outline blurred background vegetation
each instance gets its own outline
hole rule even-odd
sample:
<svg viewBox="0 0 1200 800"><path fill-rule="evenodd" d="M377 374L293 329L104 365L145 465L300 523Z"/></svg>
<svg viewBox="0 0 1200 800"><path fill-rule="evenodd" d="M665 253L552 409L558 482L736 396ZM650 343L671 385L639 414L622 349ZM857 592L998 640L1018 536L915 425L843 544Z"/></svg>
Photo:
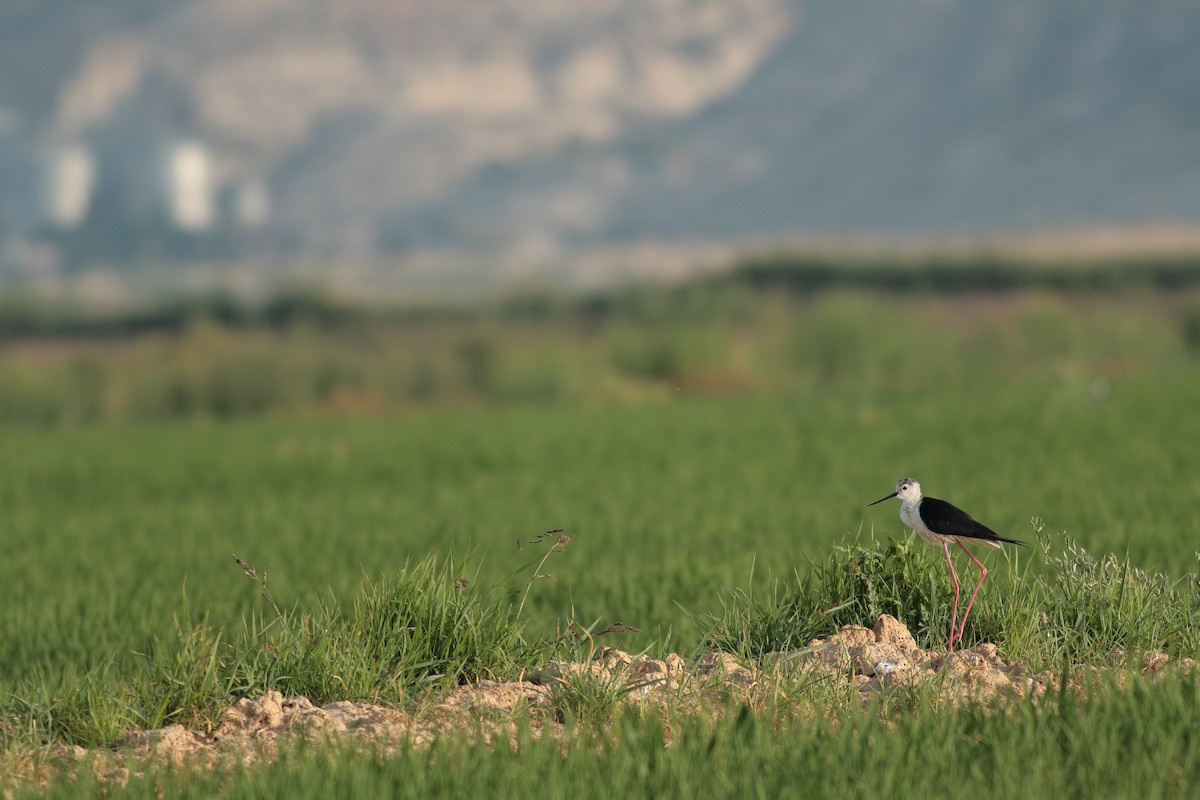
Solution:
<svg viewBox="0 0 1200 800"><path fill-rule="evenodd" d="M901 391L929 380L960 382L1048 375L1096 383L1162 360L1194 363L1200 348L1200 258L1157 258L1047 264L990 258L903 260L898 257L838 261L781 253L744 260L728 271L672 285L642 284L584 296L532 288L481 301L376 304L344 298L312 286L296 286L255 304L219 292L106 310L10 293L0 301L0 423L49 425L279 414L356 415L487 404L599 403L659 400L678 394L748 394L853 386Z"/></svg>

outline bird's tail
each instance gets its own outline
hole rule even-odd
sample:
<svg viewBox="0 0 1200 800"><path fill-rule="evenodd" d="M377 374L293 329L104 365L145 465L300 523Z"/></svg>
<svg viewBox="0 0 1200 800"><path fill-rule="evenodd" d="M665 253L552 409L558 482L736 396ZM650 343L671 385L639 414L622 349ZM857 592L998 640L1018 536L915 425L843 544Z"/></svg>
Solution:
<svg viewBox="0 0 1200 800"><path fill-rule="evenodd" d="M1022 541L1001 536L997 534L993 534L993 536L981 537L958 537L960 541L965 541L982 543L997 549L1001 549L1003 543L1013 544L1023 546L1027 543Z"/></svg>

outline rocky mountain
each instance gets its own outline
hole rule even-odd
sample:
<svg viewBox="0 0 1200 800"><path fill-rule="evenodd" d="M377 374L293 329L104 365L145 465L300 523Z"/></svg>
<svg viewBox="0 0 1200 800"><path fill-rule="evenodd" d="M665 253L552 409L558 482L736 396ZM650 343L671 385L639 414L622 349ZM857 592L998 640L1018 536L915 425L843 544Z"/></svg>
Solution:
<svg viewBox="0 0 1200 800"><path fill-rule="evenodd" d="M0 236L10 245L47 235L63 247L113 225L126 245L183 219L163 195L164 176L193 175L214 205L193 216L189 239L219 238L221 257L237 258L249 241L259 252L367 257L416 251L543 252L654 241L683 243L761 240L807 233L936 234L1200 219L1200 8L1187 0L595 0L585 4L558 0L86 0L1 0L0 5ZM88 202L73 216L34 214L30 197L46 192L45 165L70 146ZM254 235L229 235L238 218Z"/></svg>

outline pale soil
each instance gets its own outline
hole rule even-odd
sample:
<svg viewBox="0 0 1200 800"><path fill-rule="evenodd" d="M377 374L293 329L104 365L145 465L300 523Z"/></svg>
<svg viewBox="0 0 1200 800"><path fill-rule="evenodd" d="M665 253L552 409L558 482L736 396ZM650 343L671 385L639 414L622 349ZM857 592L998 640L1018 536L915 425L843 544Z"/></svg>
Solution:
<svg viewBox="0 0 1200 800"><path fill-rule="evenodd" d="M745 664L729 653L709 652L691 663L673 653L660 661L606 648L590 663L552 663L516 682L484 681L456 688L411 712L370 704L341 701L317 707L305 697L286 698L276 691L234 703L211 733L192 731L178 725L130 734L129 747L121 751L60 747L54 755L88 764L102 779L125 782L132 766L167 762L212 768L235 760L247 764L273 757L279 745L299 737L395 746L423 746L447 732L471 735L484 742L510 740L524 724L536 735L561 735L565 729L555 714L555 692L568 682L589 679L587 673L623 693L620 703L679 713L709 713L723 704L706 702L726 697L760 708L783 687L826 686L839 695L867 702L888 692L920 687L948 705L1038 696L1061 681L1059 672L1034 674L1024 666L999 658L995 644L982 644L953 654L919 649L906 626L884 614L872 629L850 625L830 638L814 640L805 648L787 653L772 653L756 665ZM1143 675L1196 667L1192 659L1173 660L1154 652L1137 667ZM1078 668L1072 682L1078 685L1084 673L1103 673L1106 667ZM1128 672L1120 653L1113 664ZM31 780L46 779L35 767Z"/></svg>

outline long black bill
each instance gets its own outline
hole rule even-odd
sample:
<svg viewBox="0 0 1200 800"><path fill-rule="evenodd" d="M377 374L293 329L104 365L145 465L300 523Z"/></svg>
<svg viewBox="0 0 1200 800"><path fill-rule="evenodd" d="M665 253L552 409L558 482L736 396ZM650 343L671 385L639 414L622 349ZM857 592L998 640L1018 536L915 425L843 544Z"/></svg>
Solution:
<svg viewBox="0 0 1200 800"><path fill-rule="evenodd" d="M868 507L880 503L897 496L899 492L894 492L872 503L868 504Z"/></svg>

